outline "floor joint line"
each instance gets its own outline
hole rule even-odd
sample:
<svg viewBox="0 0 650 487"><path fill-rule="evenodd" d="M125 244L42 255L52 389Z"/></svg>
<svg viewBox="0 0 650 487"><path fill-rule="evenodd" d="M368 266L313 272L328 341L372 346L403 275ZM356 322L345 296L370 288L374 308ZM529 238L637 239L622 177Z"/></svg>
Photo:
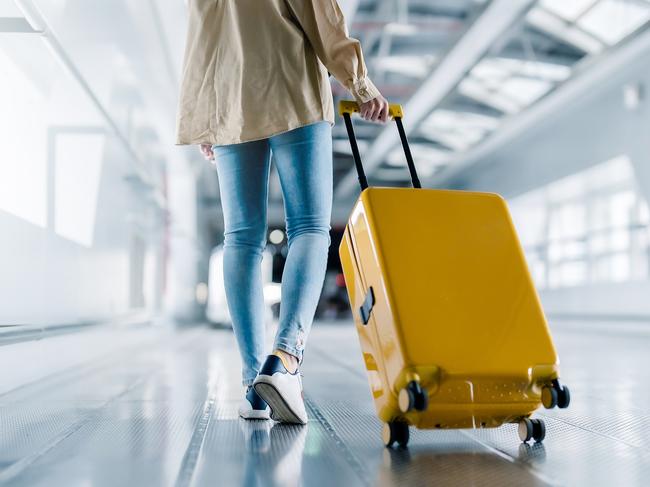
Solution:
<svg viewBox="0 0 650 487"><path fill-rule="evenodd" d="M195 428L180 466L178 476L174 486L179 487L188 487L191 483L194 475L200 452L203 446L208 428L211 422L216 402L216 393L210 392L204 403L203 411Z"/></svg>
<svg viewBox="0 0 650 487"><path fill-rule="evenodd" d="M339 435L329 421L325 417L318 406L309 398L305 396L305 403L313 415L327 432L331 438L335 441L336 445L342 450L343 456L347 462L360 479L365 486L372 487L372 483L369 474L358 459L352 452L345 442Z"/></svg>

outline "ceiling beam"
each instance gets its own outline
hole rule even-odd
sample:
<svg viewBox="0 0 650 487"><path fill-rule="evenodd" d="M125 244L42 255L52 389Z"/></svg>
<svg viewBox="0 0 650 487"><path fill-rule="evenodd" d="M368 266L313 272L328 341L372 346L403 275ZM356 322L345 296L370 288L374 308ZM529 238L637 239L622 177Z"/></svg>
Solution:
<svg viewBox="0 0 650 487"><path fill-rule="evenodd" d="M575 101L608 85L628 66L645 63L650 53L650 28L641 30L619 45L594 58L587 59L579 64L574 75L557 89L517 116L509 118L499 129L474 148L451 159L450 164L427 183L433 186L446 186L461 177L463 173L479 164L526 132L531 130L538 124L555 118Z"/></svg>
<svg viewBox="0 0 650 487"><path fill-rule="evenodd" d="M456 86L467 72L481 59L494 43L510 30L514 23L520 20L534 2L534 0L493 0L482 12L444 57L439 64L405 105L407 132L411 133L417 129L421 123L432 111ZM385 127L364 156L364 166L369 175L382 163L388 153L399 144L398 134L394 127ZM348 198L357 192L357 176L352 168L337 186L336 193L337 198Z"/></svg>

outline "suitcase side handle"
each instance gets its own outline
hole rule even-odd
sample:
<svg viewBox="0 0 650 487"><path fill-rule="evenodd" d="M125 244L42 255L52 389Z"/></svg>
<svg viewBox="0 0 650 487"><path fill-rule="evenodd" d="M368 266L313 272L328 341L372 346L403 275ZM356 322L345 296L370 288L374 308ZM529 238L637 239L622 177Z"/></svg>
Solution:
<svg viewBox="0 0 650 487"><path fill-rule="evenodd" d="M359 106L357 102L343 100L339 102L339 113L344 119L351 147L360 186L363 191L369 187L361 159L351 118L351 114L359 112ZM408 141L402 122L403 114L402 106L398 104L389 104L389 114L396 123L402 145L405 155L413 187L418 188L422 187L417 173Z"/></svg>

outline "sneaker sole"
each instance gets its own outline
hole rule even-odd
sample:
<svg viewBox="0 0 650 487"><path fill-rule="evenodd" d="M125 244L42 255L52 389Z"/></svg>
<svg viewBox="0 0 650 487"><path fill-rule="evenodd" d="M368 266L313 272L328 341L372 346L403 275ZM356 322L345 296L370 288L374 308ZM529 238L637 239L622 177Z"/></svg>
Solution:
<svg viewBox="0 0 650 487"><path fill-rule="evenodd" d="M270 417L269 411L253 410L246 412L240 412L239 415L242 418L246 420L268 420Z"/></svg>
<svg viewBox="0 0 650 487"><path fill-rule="evenodd" d="M281 422L296 424L306 424L306 422L299 418L297 414L292 410L279 391L274 385L264 382L258 382L254 384L255 392L268 404L271 410L271 419Z"/></svg>

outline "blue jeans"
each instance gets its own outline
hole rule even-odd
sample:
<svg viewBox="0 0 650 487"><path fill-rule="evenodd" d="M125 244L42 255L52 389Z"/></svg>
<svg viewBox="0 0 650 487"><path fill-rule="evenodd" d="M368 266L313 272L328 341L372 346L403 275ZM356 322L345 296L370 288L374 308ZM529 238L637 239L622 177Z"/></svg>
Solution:
<svg viewBox="0 0 650 487"><path fill-rule="evenodd" d="M261 275L261 258L267 239L267 202L271 152L279 175L283 196L289 249L282 278L280 315L275 347L301 359L323 285L328 253L333 182L331 125L327 122L319 122L261 140L224 146L213 146L218 174L224 218L224 275L226 296L243 364L243 385L251 385L257 375L264 357L265 336L263 286Z"/></svg>

